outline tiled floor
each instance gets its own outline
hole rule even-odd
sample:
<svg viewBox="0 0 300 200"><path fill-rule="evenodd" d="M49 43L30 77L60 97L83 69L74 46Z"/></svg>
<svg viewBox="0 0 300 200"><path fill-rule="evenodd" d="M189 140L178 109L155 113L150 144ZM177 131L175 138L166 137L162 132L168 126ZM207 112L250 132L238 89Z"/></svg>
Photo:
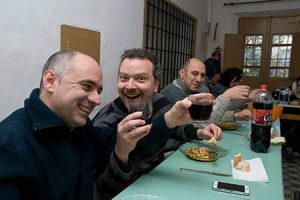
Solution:
<svg viewBox="0 0 300 200"><path fill-rule="evenodd" d="M283 154L282 160L283 176L284 190L285 196L285 200L294 200L293 195L294 191L300 191L300 153L288 154L285 151Z"/></svg>

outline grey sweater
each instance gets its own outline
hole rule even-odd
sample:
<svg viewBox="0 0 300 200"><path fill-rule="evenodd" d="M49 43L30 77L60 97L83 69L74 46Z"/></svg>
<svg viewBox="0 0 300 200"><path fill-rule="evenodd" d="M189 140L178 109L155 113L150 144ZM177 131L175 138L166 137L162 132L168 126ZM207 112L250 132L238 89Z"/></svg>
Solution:
<svg viewBox="0 0 300 200"><path fill-rule="evenodd" d="M212 123L216 123L222 120L234 120L233 116L234 112L235 111L228 111L230 108L230 102L229 102L221 95L219 95L216 99L216 103L213 107L213 111L211 115L211 121ZM175 102L183 99L189 95L193 94L187 90L182 83L180 79L175 79L172 83L168 84L161 92L161 94L162 94L168 98L172 106Z"/></svg>

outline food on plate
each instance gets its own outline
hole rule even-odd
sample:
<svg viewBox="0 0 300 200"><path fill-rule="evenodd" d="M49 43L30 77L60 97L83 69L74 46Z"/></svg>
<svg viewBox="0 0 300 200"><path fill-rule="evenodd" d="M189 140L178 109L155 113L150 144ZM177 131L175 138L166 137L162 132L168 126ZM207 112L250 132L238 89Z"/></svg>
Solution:
<svg viewBox="0 0 300 200"><path fill-rule="evenodd" d="M237 123L229 121L221 121L217 123L218 126L223 129L232 130L237 129L238 126Z"/></svg>
<svg viewBox="0 0 300 200"><path fill-rule="evenodd" d="M207 148L201 147L190 147L185 150L185 154L189 157L196 160L210 161L215 160L217 159L217 155L216 153L212 151Z"/></svg>
<svg viewBox="0 0 300 200"><path fill-rule="evenodd" d="M209 138L211 139L207 141L208 143L214 145L218 145L218 143L216 139L214 138L216 137L211 137L213 138Z"/></svg>
<svg viewBox="0 0 300 200"><path fill-rule="evenodd" d="M244 172L249 172L250 170L250 163L248 161L244 160L242 160L242 154L240 153L235 155L234 156L233 163L233 167Z"/></svg>

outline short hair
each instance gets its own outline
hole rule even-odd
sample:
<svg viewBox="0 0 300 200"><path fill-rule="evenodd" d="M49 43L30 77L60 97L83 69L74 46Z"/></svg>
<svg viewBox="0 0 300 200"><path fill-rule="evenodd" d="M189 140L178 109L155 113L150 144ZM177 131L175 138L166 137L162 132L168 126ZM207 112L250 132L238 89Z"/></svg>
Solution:
<svg viewBox="0 0 300 200"><path fill-rule="evenodd" d="M221 72L221 66L220 61L217 60L212 58L207 59L204 63L206 68L206 74L208 79L210 79L216 74L222 73Z"/></svg>
<svg viewBox="0 0 300 200"><path fill-rule="evenodd" d="M192 59L191 57L190 59L186 60L183 65L182 67L186 73L187 73L189 65Z"/></svg>
<svg viewBox="0 0 300 200"><path fill-rule="evenodd" d="M235 77L236 79L236 81L240 81L242 77L243 73L244 72L240 69L235 67L231 68L229 68L222 73L221 72L219 83L224 86L228 88L229 88L230 83L232 82Z"/></svg>
<svg viewBox="0 0 300 200"><path fill-rule="evenodd" d="M148 60L152 63L153 67L153 75L155 80L160 80L161 78L162 73L162 69L158 60L155 54L154 54L148 50L140 48L133 48L125 51L121 56L121 61L120 63L118 73L120 70L121 63L127 58L130 59L138 58L136 59L144 59Z"/></svg>
<svg viewBox="0 0 300 200"><path fill-rule="evenodd" d="M45 71L49 70L53 70L60 80L67 71L69 70L70 66L69 64L70 62L78 53L77 51L69 50L62 50L64 51L59 51L50 56L45 64L43 68L42 75ZM42 80L41 78L40 87L41 89L43 85L42 83Z"/></svg>

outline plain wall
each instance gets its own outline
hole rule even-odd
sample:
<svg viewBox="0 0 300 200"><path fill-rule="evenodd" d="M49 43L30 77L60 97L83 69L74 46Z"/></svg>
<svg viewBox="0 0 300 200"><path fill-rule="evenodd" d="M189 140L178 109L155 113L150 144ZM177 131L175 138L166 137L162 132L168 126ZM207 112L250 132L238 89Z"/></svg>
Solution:
<svg viewBox="0 0 300 200"><path fill-rule="evenodd" d="M99 31L101 35L100 65L103 71L104 77L104 89L101 96L102 100L102 104L93 112L92 117L98 109L112 100L118 95L116 90L117 72L121 54L127 49L135 47L142 47L143 43L144 0L62 0L41 1L33 0L11 0L13 1L0 0L0 36L1 40L0 51L0 84L2 89L0 97L0 121L16 109L23 106L24 99L28 97L32 89L39 86L42 68L49 56L60 49L60 25L64 24ZM202 29L206 26L207 4L207 0L175 0L172 1L197 18L198 26L196 52L196 57L203 58L206 56L206 36Z"/></svg>

